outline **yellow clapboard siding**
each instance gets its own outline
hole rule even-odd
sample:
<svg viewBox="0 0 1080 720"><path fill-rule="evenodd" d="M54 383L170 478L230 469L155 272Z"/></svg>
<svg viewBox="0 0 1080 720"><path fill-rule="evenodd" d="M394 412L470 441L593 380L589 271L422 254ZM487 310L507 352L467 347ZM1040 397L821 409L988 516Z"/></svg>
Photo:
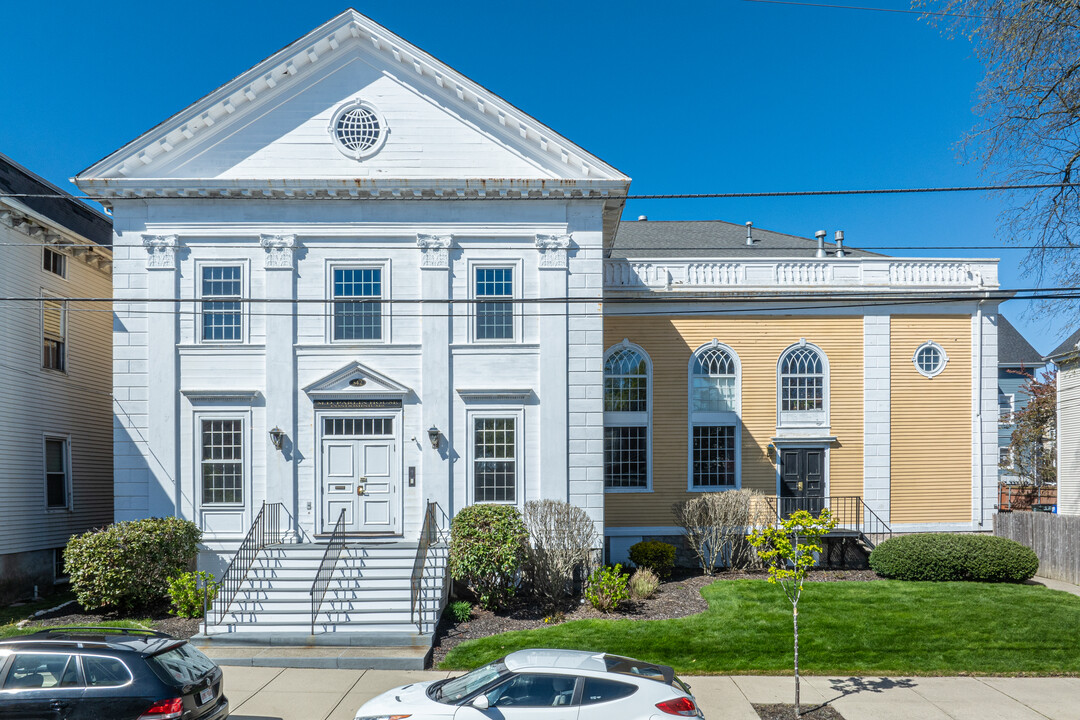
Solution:
<svg viewBox="0 0 1080 720"><path fill-rule="evenodd" d="M972 426L971 316L892 316L890 333L891 375L891 491L890 514L892 523L965 522L971 521ZM929 339L944 347L949 360L941 374L929 379L918 372L912 361L915 350Z"/></svg>
<svg viewBox="0 0 1080 720"><path fill-rule="evenodd" d="M833 495L863 495L863 318L859 316L799 317L696 317L605 316L605 348L627 339L647 350L653 363L653 436L652 449L653 493L610 493L605 496L605 523L611 527L672 525L670 505L697 495L688 491L688 367L692 351L715 338L737 352L742 370L742 486L772 495L776 493L776 466L765 451L776 431L776 408L777 362L782 351L802 338L821 347L830 361L831 434L839 439L830 449L829 492Z"/></svg>

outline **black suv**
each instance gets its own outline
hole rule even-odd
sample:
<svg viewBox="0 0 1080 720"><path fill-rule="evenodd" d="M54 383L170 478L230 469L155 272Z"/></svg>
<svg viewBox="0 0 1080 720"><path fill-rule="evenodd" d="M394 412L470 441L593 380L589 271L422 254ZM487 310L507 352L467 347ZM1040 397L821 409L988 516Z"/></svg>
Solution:
<svg viewBox="0 0 1080 720"><path fill-rule="evenodd" d="M114 628L88 627L53 629L0 642L0 719L32 720L223 720L229 714L229 703L223 692L222 672L217 665L189 643L158 632Z"/></svg>

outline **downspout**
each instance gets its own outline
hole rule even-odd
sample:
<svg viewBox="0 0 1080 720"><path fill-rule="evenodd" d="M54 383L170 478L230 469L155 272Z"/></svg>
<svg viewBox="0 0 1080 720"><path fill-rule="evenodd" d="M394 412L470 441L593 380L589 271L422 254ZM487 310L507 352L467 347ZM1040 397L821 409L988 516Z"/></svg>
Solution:
<svg viewBox="0 0 1080 720"><path fill-rule="evenodd" d="M976 404L977 442L978 492L978 505L979 509L978 526L982 527L984 523L985 497L984 489L985 479L984 475L983 430L982 414L983 404L983 317L982 306L985 300L979 300L977 304L976 316L977 322L977 378Z"/></svg>

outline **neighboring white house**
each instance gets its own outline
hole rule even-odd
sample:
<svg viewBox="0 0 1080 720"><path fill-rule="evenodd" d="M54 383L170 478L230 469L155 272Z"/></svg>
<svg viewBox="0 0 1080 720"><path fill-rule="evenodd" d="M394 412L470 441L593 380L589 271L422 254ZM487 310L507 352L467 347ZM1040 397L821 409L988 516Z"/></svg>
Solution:
<svg viewBox="0 0 1080 720"><path fill-rule="evenodd" d="M999 463L998 478L1001 482L1014 483L1019 481L1019 477L1010 470L1011 463L1010 448L1013 425L1008 419L1011 414L1023 409L1031 398L1020 389L1029 380L1036 377L1046 364L1041 355L1005 317L998 314L998 393L999 417L1003 419L999 424L998 441Z"/></svg>
<svg viewBox="0 0 1080 720"><path fill-rule="evenodd" d="M61 554L70 536L113 521L113 496L111 378L111 309L109 303L67 303L59 297L109 298L112 292L110 274L112 232L110 219L0 154L0 297L21 299L6 302L0 316L0 407L0 528L0 601L46 590L65 576Z"/></svg>
<svg viewBox="0 0 1080 720"><path fill-rule="evenodd" d="M1080 330L1077 330L1045 358L1057 366L1057 439L1058 514L1080 515Z"/></svg>
<svg viewBox="0 0 1080 720"><path fill-rule="evenodd" d="M116 418L116 519L175 514L198 522L217 569L224 567L265 503L283 503L283 530L292 541L326 540L336 528L358 539L417 541L430 502L436 502L442 521L477 501L522 505L529 499L558 498L585 508L603 533L602 252L612 241L630 179L492 93L355 11L346 11L79 174L76 184L112 209L115 233L115 391L128 410Z"/></svg>

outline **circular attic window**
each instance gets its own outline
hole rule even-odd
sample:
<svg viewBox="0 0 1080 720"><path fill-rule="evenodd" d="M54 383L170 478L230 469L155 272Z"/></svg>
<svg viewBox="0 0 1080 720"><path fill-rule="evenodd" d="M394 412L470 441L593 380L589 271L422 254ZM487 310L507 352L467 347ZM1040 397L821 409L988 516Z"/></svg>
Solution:
<svg viewBox="0 0 1080 720"><path fill-rule="evenodd" d="M344 154L355 159L361 159L377 152L384 144L388 130L385 122L376 109L367 102L356 100L341 107L335 115L329 130L339 150Z"/></svg>
<svg viewBox="0 0 1080 720"><path fill-rule="evenodd" d="M912 360L919 373L928 378L934 377L943 371L948 361L948 357L943 347L932 341L927 341L915 351Z"/></svg>

